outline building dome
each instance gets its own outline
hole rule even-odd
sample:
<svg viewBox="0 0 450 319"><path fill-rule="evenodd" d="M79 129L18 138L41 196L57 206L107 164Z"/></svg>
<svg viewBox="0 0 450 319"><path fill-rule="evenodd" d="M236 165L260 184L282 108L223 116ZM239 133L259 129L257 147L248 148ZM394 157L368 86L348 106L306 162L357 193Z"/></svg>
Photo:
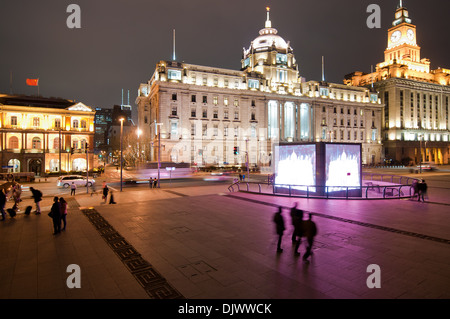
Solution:
<svg viewBox="0 0 450 319"><path fill-rule="evenodd" d="M282 37L278 35L277 29L273 28L271 22L269 14L270 10L267 6L267 19L265 22L265 27L259 31L259 36L252 41L250 46L246 53L250 53L251 50L264 51L276 49L278 51L283 52L287 52L288 49L293 50L289 47L289 43L285 41Z"/></svg>

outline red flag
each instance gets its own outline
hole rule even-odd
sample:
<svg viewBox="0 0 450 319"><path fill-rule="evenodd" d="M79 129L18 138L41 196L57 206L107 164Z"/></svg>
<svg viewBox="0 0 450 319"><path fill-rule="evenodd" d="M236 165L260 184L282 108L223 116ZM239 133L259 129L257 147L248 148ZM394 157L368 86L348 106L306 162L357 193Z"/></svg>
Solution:
<svg viewBox="0 0 450 319"><path fill-rule="evenodd" d="M39 79L26 79L26 84L29 86L38 86L38 83Z"/></svg>

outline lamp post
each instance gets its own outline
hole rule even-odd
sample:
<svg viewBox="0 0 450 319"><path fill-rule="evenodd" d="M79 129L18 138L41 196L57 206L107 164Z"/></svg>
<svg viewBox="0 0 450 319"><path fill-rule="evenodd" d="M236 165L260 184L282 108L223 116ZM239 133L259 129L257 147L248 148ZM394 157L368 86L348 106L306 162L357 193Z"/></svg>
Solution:
<svg viewBox="0 0 450 319"><path fill-rule="evenodd" d="M246 158L247 174L247 181L251 180L250 179L249 166L249 154L248 145L249 139L247 138L245 139L246 143Z"/></svg>
<svg viewBox="0 0 450 319"><path fill-rule="evenodd" d="M160 175L161 157L161 142L160 129L158 129L158 125L163 125L163 123L156 123L156 120L154 121L156 133L158 137L158 178L157 187L160 188Z"/></svg>
<svg viewBox="0 0 450 319"><path fill-rule="evenodd" d="M422 155L421 151L422 147L422 142L423 134L419 134L419 142L420 140L419 147L419 169L421 175L422 172Z"/></svg>
<svg viewBox="0 0 450 319"><path fill-rule="evenodd" d="M119 120L121 124L120 137L120 190L122 193L123 171L123 123L124 119L122 116Z"/></svg>

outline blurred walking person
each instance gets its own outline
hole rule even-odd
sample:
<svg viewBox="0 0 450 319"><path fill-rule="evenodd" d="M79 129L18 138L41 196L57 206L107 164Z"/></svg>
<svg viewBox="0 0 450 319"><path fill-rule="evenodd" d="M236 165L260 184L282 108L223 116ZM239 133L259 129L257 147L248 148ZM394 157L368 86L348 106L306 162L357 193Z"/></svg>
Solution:
<svg viewBox="0 0 450 319"><path fill-rule="evenodd" d="M30 187L30 191L32 192L32 196L36 205L36 209L35 213L38 214L42 213L41 212L40 205L41 200L42 202L42 197L43 195L41 191L33 188L34 187Z"/></svg>
<svg viewBox="0 0 450 319"><path fill-rule="evenodd" d="M103 193L102 198L104 201L105 204L107 202L107 200L109 189L105 181L103 184L102 195Z"/></svg>
<svg viewBox="0 0 450 319"><path fill-rule="evenodd" d="M274 215L273 220L275 224L276 229L276 233L278 236L277 248L277 252L282 252L283 250L281 247L283 232L284 234L285 226L284 219L282 215L282 209L281 205L278 209L278 210Z"/></svg>
<svg viewBox="0 0 450 319"><path fill-rule="evenodd" d="M61 229L61 206L59 200L59 199L56 195L53 200L53 204L50 211L49 216L52 218L53 222L53 226L54 230L53 235L60 233Z"/></svg>
<svg viewBox="0 0 450 319"><path fill-rule="evenodd" d="M61 220L63 224L63 226L61 230L64 231L66 228L67 220L66 222L67 212L67 208L68 204L67 203L63 197L61 197L59 198L60 208Z"/></svg>
<svg viewBox="0 0 450 319"><path fill-rule="evenodd" d="M3 189L0 189L0 210L2 217L1 219L2 221L5 220L6 213L5 210L6 200L6 196Z"/></svg>
<svg viewBox="0 0 450 319"><path fill-rule="evenodd" d="M306 238L308 246L304 255L302 259L306 261L308 257L312 254L311 250L314 242L314 239L317 234L317 228L316 224L312 220L312 216L313 215L309 214L309 218L308 220L304 220L302 223L303 236Z"/></svg>

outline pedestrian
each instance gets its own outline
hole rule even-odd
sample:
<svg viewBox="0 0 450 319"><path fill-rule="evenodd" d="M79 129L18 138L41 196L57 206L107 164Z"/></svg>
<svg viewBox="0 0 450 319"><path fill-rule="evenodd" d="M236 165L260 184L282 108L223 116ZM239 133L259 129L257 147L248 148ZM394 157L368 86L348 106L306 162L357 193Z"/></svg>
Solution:
<svg viewBox="0 0 450 319"><path fill-rule="evenodd" d="M109 189L106 183L104 181L103 185L103 189L102 190L103 194L102 198L104 201L104 203L106 203L109 190Z"/></svg>
<svg viewBox="0 0 450 319"><path fill-rule="evenodd" d="M111 191L109 204L116 204L115 200L114 202L114 197L112 189Z"/></svg>
<svg viewBox="0 0 450 319"><path fill-rule="evenodd" d="M293 220L294 226L294 230L296 242L295 243L295 247L294 254L299 257L300 253L298 250L300 246L301 242L301 238L304 236L303 231L302 223L303 221L303 214L304 214L303 210L297 209L297 207L294 211L294 222Z"/></svg>
<svg viewBox="0 0 450 319"><path fill-rule="evenodd" d="M423 203L425 198L426 196L428 199L427 192L427 185L425 181L426 180L422 180L419 184L419 192L418 201L422 200Z"/></svg>
<svg viewBox="0 0 450 319"><path fill-rule="evenodd" d="M33 188L34 187L30 187L30 191L32 192L32 196L36 205L36 209L35 213L38 214L42 213L41 212L40 205L41 200L42 202L42 197L43 195L41 191Z"/></svg>
<svg viewBox="0 0 450 319"><path fill-rule="evenodd" d="M67 223L66 219L67 215L67 203L63 197L60 197L59 200L61 210L60 215L61 213L61 219L63 223L62 231L65 231L66 227L66 223Z"/></svg>
<svg viewBox="0 0 450 319"><path fill-rule="evenodd" d="M413 188L414 194L413 192L412 198L419 197L419 189L418 180L416 179L415 178L411 186Z"/></svg>
<svg viewBox="0 0 450 319"><path fill-rule="evenodd" d="M305 253L302 259L306 261L308 257L312 254L311 250L314 242L314 238L317 234L317 228L316 223L312 221L312 217L310 212L309 215L309 219L302 222L302 225L303 235L306 239L308 245Z"/></svg>
<svg viewBox="0 0 450 319"><path fill-rule="evenodd" d="M21 186L20 184L15 184L13 188L13 197L16 207L17 205L17 209L19 212L18 204L22 201L21 196L22 191Z"/></svg>
<svg viewBox="0 0 450 319"><path fill-rule="evenodd" d="M276 232L278 236L277 248L277 252L281 252L284 250L281 248L282 238L285 228L284 219L282 215L282 209L281 205L278 209L278 210L274 215L273 220L275 224L276 228Z"/></svg>
<svg viewBox="0 0 450 319"><path fill-rule="evenodd" d="M242 181L243 177L242 179L242 175L243 174L239 173L239 180Z"/></svg>
<svg viewBox="0 0 450 319"><path fill-rule="evenodd" d="M49 217L51 217L53 221L53 226L54 230L53 235L60 233L61 229L61 206L59 200L59 199L56 195L53 200L53 202L49 215Z"/></svg>
<svg viewBox="0 0 450 319"><path fill-rule="evenodd" d="M95 185L96 184L92 184L91 188L90 186L91 190L91 198L95 193L96 195Z"/></svg>
<svg viewBox="0 0 450 319"><path fill-rule="evenodd" d="M153 188L157 188L157 184L158 182L157 178L155 178L153 184Z"/></svg>
<svg viewBox="0 0 450 319"><path fill-rule="evenodd" d="M297 207L298 203L296 201L290 211L291 221L293 228L292 235L291 240L292 238L292 242L294 245L297 241L295 227L297 224L299 215L299 211Z"/></svg>
<svg viewBox="0 0 450 319"><path fill-rule="evenodd" d="M0 189L0 210L2 217L1 219L2 221L5 220L6 213L5 210L6 200L6 196L3 189Z"/></svg>
<svg viewBox="0 0 450 319"><path fill-rule="evenodd" d="M72 181L71 188L71 197L72 195L75 196L76 189L77 187L75 183L73 182Z"/></svg>
<svg viewBox="0 0 450 319"><path fill-rule="evenodd" d="M151 176L149 179L149 188L153 188L153 180Z"/></svg>

